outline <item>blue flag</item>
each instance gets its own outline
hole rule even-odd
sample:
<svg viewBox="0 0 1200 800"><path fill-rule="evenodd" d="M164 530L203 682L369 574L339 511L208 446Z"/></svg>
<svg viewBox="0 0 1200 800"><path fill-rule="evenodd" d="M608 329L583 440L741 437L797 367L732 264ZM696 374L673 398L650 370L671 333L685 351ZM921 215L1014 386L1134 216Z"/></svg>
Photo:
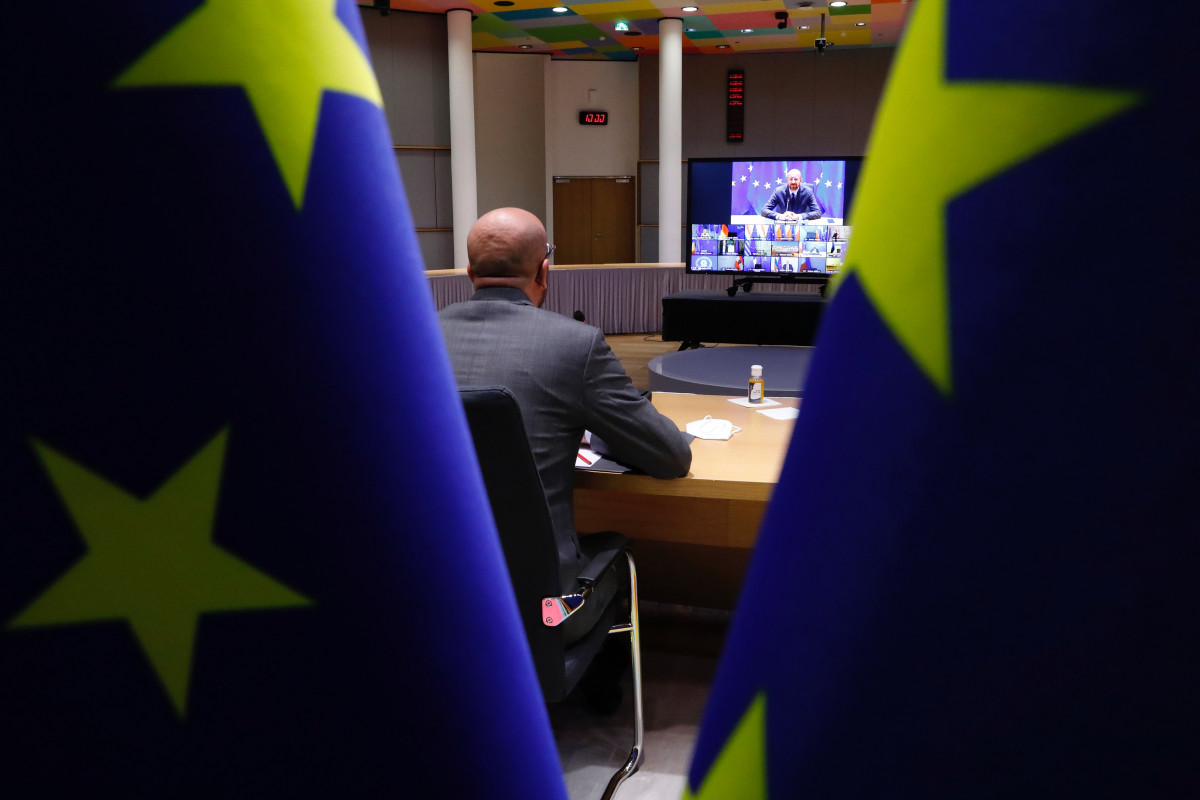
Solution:
<svg viewBox="0 0 1200 800"><path fill-rule="evenodd" d="M1182 38L1198 17L1190 6L1172 21L1172 31L1119 59L1108 23L1121 6L1039 3L1036 23L996 4L921 0L893 64L856 196L844 277L826 314L791 448L754 553L690 768L688 798L1104 798L1200 796L1200 644L1195 617L1200 604L1200 481L1200 275L1186 246L1199 157L1180 116L1198 73ZM1146 234L1153 257L1130 257L1110 234L1113 228ZM1139 165L1134 194L1118 165Z"/></svg>
<svg viewBox="0 0 1200 800"><path fill-rule="evenodd" d="M59 14L25 2L6 14L7 29L24 37L9 99L8 233L0 279L0 412L0 727L5 737L0 796L87 797L109 790L130 797L566 797L555 748L435 316L354 2L185 1L108 4L94 13Z"/></svg>

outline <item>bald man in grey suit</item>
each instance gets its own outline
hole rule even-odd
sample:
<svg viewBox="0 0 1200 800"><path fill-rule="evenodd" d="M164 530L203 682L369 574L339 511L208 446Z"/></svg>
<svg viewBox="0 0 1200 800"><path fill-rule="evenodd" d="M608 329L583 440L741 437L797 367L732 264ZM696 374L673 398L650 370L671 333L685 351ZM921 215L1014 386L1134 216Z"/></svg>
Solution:
<svg viewBox="0 0 1200 800"><path fill-rule="evenodd" d="M576 454L585 428L602 438L614 458L661 479L686 476L692 460L688 437L641 396L597 328L542 309L547 293L550 249L542 223L528 211L504 207L481 216L468 235L468 275L476 291L470 300L443 308L439 317L458 386L504 384L516 397L545 490L558 543L563 586L570 586L587 559L587 538L579 539L574 527L572 493ZM583 609L563 624L568 639L580 636L592 626L586 611L599 612L607 604L600 587L612 581L601 580ZM616 590L606 585L608 598Z"/></svg>

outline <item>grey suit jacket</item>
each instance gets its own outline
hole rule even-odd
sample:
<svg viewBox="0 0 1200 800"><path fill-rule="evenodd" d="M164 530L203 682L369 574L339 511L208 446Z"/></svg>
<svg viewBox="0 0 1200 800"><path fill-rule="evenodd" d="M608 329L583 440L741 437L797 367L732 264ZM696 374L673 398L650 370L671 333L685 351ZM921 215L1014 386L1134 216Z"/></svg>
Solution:
<svg viewBox="0 0 1200 800"><path fill-rule="evenodd" d="M690 446L678 428L639 394L598 328L535 307L520 289L488 288L477 291L471 300L446 307L438 314L458 386L500 384L512 391L520 406L530 444L543 482L559 546L559 560L564 588L572 586L583 559L573 521L573 485L575 457L585 428L601 437L615 458L660 479L686 476L691 462Z"/></svg>

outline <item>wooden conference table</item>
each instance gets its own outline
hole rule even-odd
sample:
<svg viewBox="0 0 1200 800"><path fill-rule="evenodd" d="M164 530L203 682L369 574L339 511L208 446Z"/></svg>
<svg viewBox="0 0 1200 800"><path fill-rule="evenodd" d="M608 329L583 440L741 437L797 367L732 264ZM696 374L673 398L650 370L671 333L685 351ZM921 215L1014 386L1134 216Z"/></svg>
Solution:
<svg viewBox="0 0 1200 800"><path fill-rule="evenodd" d="M583 533L614 529L634 539L641 599L659 602L722 609L733 609L765 509L779 477L795 420L776 420L717 396L655 392L652 403L683 430L687 423L710 415L743 428L728 440L693 440L693 464L687 478L662 481L648 476L576 470L574 495L576 528ZM774 398L783 406L799 407L797 398Z"/></svg>

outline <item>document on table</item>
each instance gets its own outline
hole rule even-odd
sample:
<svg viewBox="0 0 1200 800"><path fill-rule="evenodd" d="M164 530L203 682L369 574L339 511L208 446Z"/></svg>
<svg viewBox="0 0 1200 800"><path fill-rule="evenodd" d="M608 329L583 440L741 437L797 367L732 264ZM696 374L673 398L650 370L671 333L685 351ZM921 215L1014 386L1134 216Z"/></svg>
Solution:
<svg viewBox="0 0 1200 800"><path fill-rule="evenodd" d="M620 473L631 472L630 468L603 456L591 449L582 446L578 451L575 463L576 469L581 469L600 472Z"/></svg>
<svg viewBox="0 0 1200 800"><path fill-rule="evenodd" d="M789 420L799 418L799 408L784 407L776 408L760 410L757 413L779 420Z"/></svg>
<svg viewBox="0 0 1200 800"><path fill-rule="evenodd" d="M728 398L729 402L751 409L758 409L781 405L776 401L765 398L759 402L752 402L745 398Z"/></svg>

